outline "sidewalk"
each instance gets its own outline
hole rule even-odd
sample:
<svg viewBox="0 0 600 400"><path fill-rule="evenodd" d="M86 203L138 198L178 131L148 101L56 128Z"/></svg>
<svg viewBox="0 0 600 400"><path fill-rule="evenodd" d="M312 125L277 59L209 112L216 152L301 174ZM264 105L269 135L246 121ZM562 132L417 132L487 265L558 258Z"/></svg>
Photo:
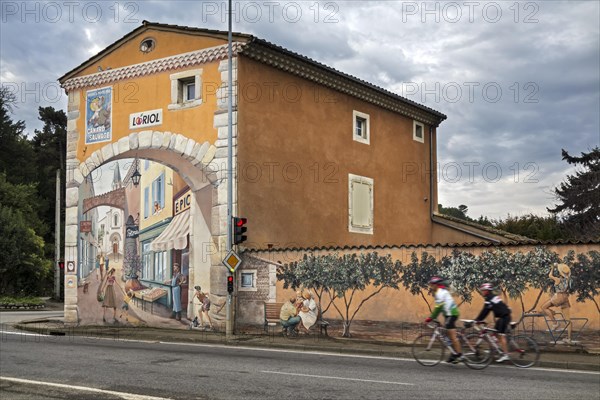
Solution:
<svg viewBox="0 0 600 400"><path fill-rule="evenodd" d="M421 330L428 330L416 324L369 321L354 321L351 327L352 338L341 338L341 326L338 321L333 321L329 329L329 336L314 334L292 338L282 336L280 327L270 327L268 334L260 327L236 327L236 334L229 340L222 331L212 332L199 330L140 327L81 326L71 327L65 326L61 320L42 320L24 321L15 325L16 328L39 333L63 336L77 336L100 337L118 340L142 340L193 343L209 343L233 346L248 346L311 351L320 351L347 354L359 354L391 357L412 358L411 343ZM600 346L600 333L591 331L587 335L582 335L581 342L576 345L549 345L540 341L541 355L538 367L584 370L600 372L600 353L596 351Z"/></svg>

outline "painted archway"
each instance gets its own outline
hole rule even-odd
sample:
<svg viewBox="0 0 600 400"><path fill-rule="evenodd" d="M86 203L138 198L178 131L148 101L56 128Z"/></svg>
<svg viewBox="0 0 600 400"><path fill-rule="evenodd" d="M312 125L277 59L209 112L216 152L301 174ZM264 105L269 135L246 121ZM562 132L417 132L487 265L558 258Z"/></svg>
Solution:
<svg viewBox="0 0 600 400"><path fill-rule="evenodd" d="M111 161L127 158L139 158L152 160L167 166L179 174L189 187L192 193L193 203L190 214L192 219L189 241L189 248L190 282L195 280L194 274L203 274L203 288L210 291L215 303L224 302L227 294L224 289L226 271L219 261L225 248L227 223L226 192L226 167L226 161L216 157L217 147L207 142L199 143L183 135L157 131L134 132L116 142L108 144L93 153L82 162L78 163L76 159L69 159L68 164L66 224L65 231L65 258L77 264L77 249L79 188L85 178L97 168ZM70 277L65 277L65 323L79 324L82 320L80 313L77 286ZM212 317L218 322L224 320L224 315L217 314ZM210 216L205 213L207 200L209 202ZM194 312L188 308L188 314Z"/></svg>

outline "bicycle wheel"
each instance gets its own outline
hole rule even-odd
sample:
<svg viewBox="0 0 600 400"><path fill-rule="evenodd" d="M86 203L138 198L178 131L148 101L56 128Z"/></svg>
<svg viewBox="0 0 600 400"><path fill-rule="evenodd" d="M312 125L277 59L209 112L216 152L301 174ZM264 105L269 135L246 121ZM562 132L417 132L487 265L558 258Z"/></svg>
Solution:
<svg viewBox="0 0 600 400"><path fill-rule="evenodd" d="M412 350L413 356L418 363L424 366L434 366L440 363L444 356L445 348L444 346L438 338L432 334L423 334L418 336L413 343Z"/></svg>
<svg viewBox="0 0 600 400"><path fill-rule="evenodd" d="M461 336L461 340L462 352L465 359L465 364L472 369L485 369L491 362L494 351L493 347L486 339L481 337L478 334L474 333L466 336Z"/></svg>
<svg viewBox="0 0 600 400"><path fill-rule="evenodd" d="M527 368L536 364L540 356L540 352L537 343L529 337L524 335L516 335L508 338L509 357L512 363L516 366L522 368Z"/></svg>

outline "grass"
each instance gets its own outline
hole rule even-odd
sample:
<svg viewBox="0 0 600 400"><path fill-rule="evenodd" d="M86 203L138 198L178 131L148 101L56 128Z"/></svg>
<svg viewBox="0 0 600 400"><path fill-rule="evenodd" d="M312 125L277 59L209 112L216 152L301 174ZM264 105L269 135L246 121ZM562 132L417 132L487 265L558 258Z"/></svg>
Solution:
<svg viewBox="0 0 600 400"><path fill-rule="evenodd" d="M16 297L4 296L0 296L0 305L9 304L15 304L22 305L20 304L31 305L43 305L44 301L41 298L28 296L29 297Z"/></svg>

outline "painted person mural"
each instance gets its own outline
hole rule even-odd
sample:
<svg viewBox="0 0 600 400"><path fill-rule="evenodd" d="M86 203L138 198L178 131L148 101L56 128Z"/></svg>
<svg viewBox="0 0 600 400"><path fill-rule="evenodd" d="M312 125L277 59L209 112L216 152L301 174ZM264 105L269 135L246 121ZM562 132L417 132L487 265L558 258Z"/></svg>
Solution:
<svg viewBox="0 0 600 400"><path fill-rule="evenodd" d="M181 313L182 309L181 300L181 286L187 282L186 277L181 272L179 263L173 263L173 273L171 281L165 281L166 284L170 284L172 288L172 299L173 309L171 318L174 318L179 321L181 320Z"/></svg>
<svg viewBox="0 0 600 400"><path fill-rule="evenodd" d="M554 316L558 313L552 309L554 307L560 307L568 331L567 342L571 342L571 337L572 327L570 321L570 308L569 293L571 277L571 270L566 264L562 263L558 264L554 264L550 271L548 276L552 279L554 283L553 287L554 293L551 298L542 305L542 312L552 320L551 330L555 330L559 327L559 323ZM558 278L554 276L554 269L557 268L559 276Z"/></svg>

